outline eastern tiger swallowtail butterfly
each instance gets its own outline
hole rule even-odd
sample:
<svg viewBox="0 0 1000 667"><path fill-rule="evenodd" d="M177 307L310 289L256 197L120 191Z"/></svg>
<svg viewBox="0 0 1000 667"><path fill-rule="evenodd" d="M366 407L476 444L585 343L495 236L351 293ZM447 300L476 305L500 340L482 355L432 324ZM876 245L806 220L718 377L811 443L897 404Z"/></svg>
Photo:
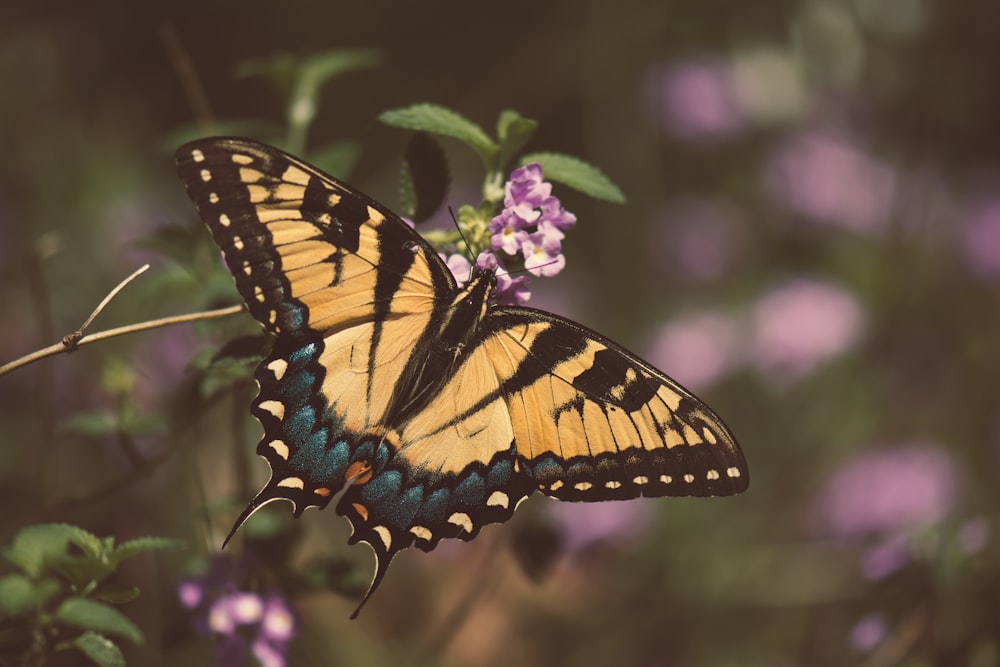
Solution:
<svg viewBox="0 0 1000 667"><path fill-rule="evenodd" d="M297 517L309 506L323 508L342 491L336 510L353 526L349 543L367 542L376 554L376 570L361 606L380 583L395 553L412 545L429 552L444 538L473 539L485 524L506 522L520 503L535 491L565 501L607 501L649 496L719 496L740 493L748 487L748 469L736 439L720 418L698 398L640 358L586 327L542 310L498 305L490 298L496 281L493 271L479 271L461 289L435 250L395 214L363 194L280 150L244 138L209 138L184 145L176 155L180 177L222 251L250 313L274 336L273 348L255 372L261 390L250 408L265 430L256 452L271 465L271 479L239 516L230 535L260 506L280 498L291 502Z"/></svg>

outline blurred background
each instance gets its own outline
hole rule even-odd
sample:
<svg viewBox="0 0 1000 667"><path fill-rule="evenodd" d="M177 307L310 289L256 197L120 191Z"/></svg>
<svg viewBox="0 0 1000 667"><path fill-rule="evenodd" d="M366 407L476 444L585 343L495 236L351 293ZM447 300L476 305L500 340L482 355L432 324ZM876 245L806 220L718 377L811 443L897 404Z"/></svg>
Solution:
<svg viewBox="0 0 1000 667"><path fill-rule="evenodd" d="M371 577L370 551L346 545L350 527L330 509L293 520L286 504L255 516L220 557L220 546L233 518L267 477L267 465L253 454L260 430L249 414L254 359L226 342L261 331L247 314L116 338L0 376L0 543L28 524L65 521L120 541L148 534L182 538L186 550L138 556L116 575L143 593L121 609L147 637L143 645L124 644L129 665L240 664L252 652L263 664L442 665L992 665L1000 663L1000 561L997 557L1000 332L1000 78L1000 5L963 0L837 0L500 3L179 2L156 3L6 3L0 11L0 363L53 343L77 328L108 290L145 261L153 266L102 312L92 330L238 303L235 288L173 170L173 150L192 137L232 132L290 146L393 208L406 133L377 122L379 112L424 101L447 105L491 131L499 111L510 107L541 123L530 149L573 153L600 167L626 193L626 205L598 202L558 185L554 192L579 221L563 243L568 266L556 279L535 281L533 305L579 320L636 351L699 394L722 415L743 445L753 479L746 495L722 499L661 499L579 506L533 497L505 526L490 526L472 543L451 541L430 554L405 550L357 622L346 620ZM290 73L308 57L345 52L350 65L305 96L313 105L290 109ZM450 206L477 202L484 173L471 151L443 141L451 166ZM233 633L211 621L220 601L239 592L279 612L277 625L247 620ZM291 113L315 113L307 135L289 135Z"/></svg>

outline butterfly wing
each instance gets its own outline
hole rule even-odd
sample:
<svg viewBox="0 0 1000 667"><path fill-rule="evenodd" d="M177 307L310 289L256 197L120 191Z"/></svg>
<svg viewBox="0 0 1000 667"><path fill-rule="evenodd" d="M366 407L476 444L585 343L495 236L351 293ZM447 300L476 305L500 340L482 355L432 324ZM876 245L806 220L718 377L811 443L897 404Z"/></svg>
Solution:
<svg viewBox="0 0 1000 667"><path fill-rule="evenodd" d="M526 308L497 308L488 319L484 347L495 368L508 406L519 457L542 493L562 500L591 501L634 498L640 496L724 496L742 492L750 482L745 459L731 431L709 407L666 375L628 351L584 326L545 312Z"/></svg>
<svg viewBox="0 0 1000 667"><path fill-rule="evenodd" d="M190 196L219 245L250 313L277 337L271 352L255 373L261 389L251 408L265 429L257 450L272 466L272 478L239 519L234 530L261 504L280 498L292 501L297 515L307 506L324 506L344 483L363 478L387 458L385 422L396 398L393 389L427 339L431 322L441 318L456 287L453 277L429 245L394 214L362 194L277 149L245 139L221 138L196 141L177 150L177 168Z"/></svg>

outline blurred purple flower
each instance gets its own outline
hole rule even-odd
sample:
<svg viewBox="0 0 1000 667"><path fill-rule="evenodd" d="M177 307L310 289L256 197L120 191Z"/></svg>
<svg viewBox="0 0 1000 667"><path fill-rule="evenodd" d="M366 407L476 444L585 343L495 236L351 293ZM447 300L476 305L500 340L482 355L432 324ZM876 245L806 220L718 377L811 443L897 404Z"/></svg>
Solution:
<svg viewBox="0 0 1000 667"><path fill-rule="evenodd" d="M989 522L985 517L977 517L967 521L960 527L958 535L959 544L964 552L969 554L981 551L989 541L991 530Z"/></svg>
<svg viewBox="0 0 1000 667"><path fill-rule="evenodd" d="M705 57L672 64L654 70L647 76L650 105L657 122L662 129L677 137L695 140L714 140L727 138L741 131L747 124L747 116L739 97L734 71L730 65L721 59Z"/></svg>
<svg viewBox="0 0 1000 667"><path fill-rule="evenodd" d="M762 372L777 380L795 380L811 372L822 363L846 351L859 339L864 325L864 312L853 294L838 286L808 279L797 279L770 292L759 299L752 309L750 327L753 361Z"/></svg>
<svg viewBox="0 0 1000 667"><path fill-rule="evenodd" d="M740 359L740 326L733 318L719 311L703 311L678 318L662 326L657 334L650 351L650 361L686 386L696 391L711 385L732 369Z"/></svg>
<svg viewBox="0 0 1000 667"><path fill-rule="evenodd" d="M650 259L659 270L676 269L692 279L706 281L720 278L732 264L741 241L740 234L742 223L738 209L726 200L690 196L680 198L667 205L662 216L662 222L650 248Z"/></svg>
<svg viewBox="0 0 1000 667"><path fill-rule="evenodd" d="M818 494L814 506L814 516L817 528L838 538L893 533L904 529L934 524L947 516L955 505L958 486L958 471L955 463L945 450L935 445L918 443L864 451L846 463L832 474Z"/></svg>
<svg viewBox="0 0 1000 667"><path fill-rule="evenodd" d="M882 643L888 634L888 626L884 614L871 613L859 619L852 629L850 639L851 647L860 652L867 652L872 650Z"/></svg>
<svg viewBox="0 0 1000 667"><path fill-rule="evenodd" d="M981 276L992 278L1000 277L1000 197L984 201L974 206L966 218L962 233L963 248L967 260L974 272Z"/></svg>
<svg viewBox="0 0 1000 667"><path fill-rule="evenodd" d="M869 549L862 555L860 563L861 572L865 578L875 581L882 579L897 571L910 562L912 554L909 535L905 533L896 533L891 535L885 540Z"/></svg>
<svg viewBox="0 0 1000 667"><path fill-rule="evenodd" d="M600 542L634 539L646 531L652 522L653 512L652 504L641 499L592 503L556 502L548 503L545 507L563 538L566 551L570 553L577 552Z"/></svg>
<svg viewBox="0 0 1000 667"><path fill-rule="evenodd" d="M815 133L794 136L781 147L765 166L764 176L765 186L775 200L790 209L817 221L860 231L875 231L886 223L894 205L898 178L894 169L869 155L849 141L827 134Z"/></svg>
<svg viewBox="0 0 1000 667"><path fill-rule="evenodd" d="M265 598L256 593L242 590L241 582L248 577L246 565L225 557L212 559L206 573L200 577L185 579L178 586L178 596L183 606L192 612L192 624L200 635L211 635L215 640L215 665L230 667L241 667L248 665L251 652L264 667L284 667L288 643L295 634L296 626L294 616L282 597L272 593Z"/></svg>

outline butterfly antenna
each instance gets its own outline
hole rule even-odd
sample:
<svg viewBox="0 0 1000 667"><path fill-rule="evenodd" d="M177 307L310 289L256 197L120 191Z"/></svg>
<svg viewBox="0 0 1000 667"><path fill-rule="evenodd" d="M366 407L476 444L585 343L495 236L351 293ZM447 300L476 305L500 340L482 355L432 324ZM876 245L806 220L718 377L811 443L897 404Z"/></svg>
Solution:
<svg viewBox="0 0 1000 667"><path fill-rule="evenodd" d="M463 232L452 207L449 204L448 211L451 217L456 230L458 233L466 249L466 256L472 266L475 266L476 257L473 254L473 250L471 245Z"/></svg>

